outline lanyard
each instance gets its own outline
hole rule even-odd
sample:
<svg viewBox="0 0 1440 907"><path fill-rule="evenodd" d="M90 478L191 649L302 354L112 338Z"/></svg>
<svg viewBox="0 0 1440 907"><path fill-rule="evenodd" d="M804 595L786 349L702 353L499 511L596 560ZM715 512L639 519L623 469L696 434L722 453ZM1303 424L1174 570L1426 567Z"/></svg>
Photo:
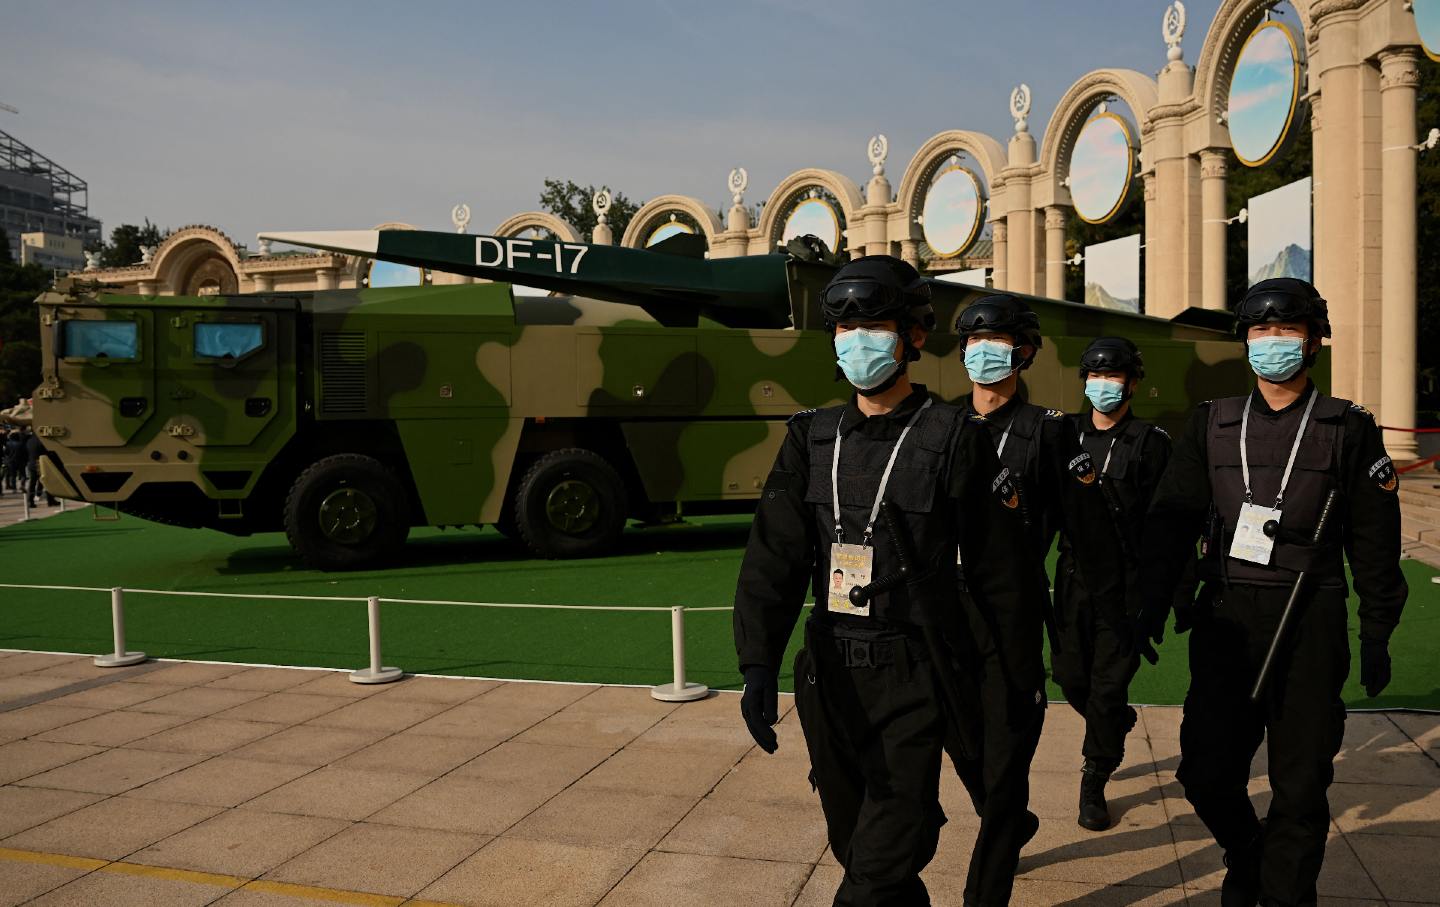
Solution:
<svg viewBox="0 0 1440 907"><path fill-rule="evenodd" d="M880 484L863 534L862 545L868 544L873 535L873 530L890 476L899 451L908 433L922 413L934 402L928 398L907 421L891 453L881 478ZM843 412L837 430L831 471L832 489L832 498L835 534L839 543L844 544L843 528L841 524L840 507L838 491L838 470L842 440Z"/></svg>
<svg viewBox="0 0 1440 907"><path fill-rule="evenodd" d="M1104 478L1108 472L1108 467L1111 461L1115 444L1119 436L1117 432L1117 435L1111 439L1110 443L1107 449L1107 453L1099 474L1101 478ZM1085 436L1085 432L1082 429L1079 434L1079 439L1082 449Z"/></svg>
<svg viewBox="0 0 1440 907"><path fill-rule="evenodd" d="M1002 455L1008 441L1013 423L1016 417L1012 415L1012 419L1007 424L996 449L997 457Z"/></svg>
<svg viewBox="0 0 1440 907"><path fill-rule="evenodd" d="M1318 390L1313 390L1308 401L1284 471L1273 509L1281 509L1284 491L1288 484L1301 441L1306 431L1312 410L1319 395ZM1247 397L1243 414L1240 444L1246 503L1253 503L1253 497L1251 489L1247 447L1248 423L1253 395Z"/></svg>

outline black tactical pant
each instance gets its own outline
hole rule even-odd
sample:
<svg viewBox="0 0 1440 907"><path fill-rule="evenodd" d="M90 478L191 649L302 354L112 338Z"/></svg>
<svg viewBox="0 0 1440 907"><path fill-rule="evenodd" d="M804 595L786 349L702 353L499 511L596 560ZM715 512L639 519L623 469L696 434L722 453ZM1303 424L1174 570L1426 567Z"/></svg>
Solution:
<svg viewBox="0 0 1440 907"><path fill-rule="evenodd" d="M1322 865L1330 819L1327 789L1333 778L1333 760L1342 743L1346 713L1340 694L1349 669L1345 594L1339 589L1318 589L1299 604L1286 644L1280 651L1261 702L1252 706L1248 697L1289 594L1287 588L1237 585L1225 588L1212 615L1198 615L1190 640L1191 685L1184 706L1178 776L1188 799L1223 849L1245 848L1263 831L1248 795L1249 765L1263 738L1268 737L1269 777L1274 795L1264 828L1261 855L1262 904L1293 905L1316 904L1316 881Z"/></svg>
<svg viewBox="0 0 1440 907"><path fill-rule="evenodd" d="M797 654L795 665L796 704L812 765L812 779L820 796L832 852L846 872L833 904L854 907L874 905L929 905L929 894L919 874L933 857L945 817L939 803L938 785L945 715L924 642L893 631L853 631L811 619L806 626L806 647Z"/></svg>
<svg viewBox="0 0 1440 907"><path fill-rule="evenodd" d="M1126 736L1136 723L1137 713L1128 703L1129 685L1139 668L1139 654L1133 651L1133 637L1129 626L1097 614L1072 577L1065 577L1057 577L1057 614L1061 647L1051 653L1052 675L1071 707L1084 718L1086 731L1081 751L1085 759L1095 761L1104 771L1113 771L1123 759Z"/></svg>
<svg viewBox="0 0 1440 907"><path fill-rule="evenodd" d="M982 720L982 738L976 758L965 759L954 737L946 738L946 748L982 822L972 852L964 896L966 906L988 907L1008 904L1021 849L1039 827L1036 817L1028 811L1029 772L1042 730L1045 703L1042 695L1037 703L1034 692L1022 693L1014 689L1005 677L1000 656L992 639L979 639L982 673L978 690Z"/></svg>

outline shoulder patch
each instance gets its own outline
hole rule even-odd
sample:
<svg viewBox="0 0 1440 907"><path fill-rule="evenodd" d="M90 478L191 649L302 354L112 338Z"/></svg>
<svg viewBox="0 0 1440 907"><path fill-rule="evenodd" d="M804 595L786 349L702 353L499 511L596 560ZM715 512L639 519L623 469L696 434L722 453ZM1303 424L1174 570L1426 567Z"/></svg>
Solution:
<svg viewBox="0 0 1440 907"><path fill-rule="evenodd" d="M1088 452L1082 452L1070 461L1067 468L1073 477L1082 485L1093 485L1096 481L1096 475L1091 457Z"/></svg>
<svg viewBox="0 0 1440 907"><path fill-rule="evenodd" d="M1054 419L1062 419L1065 417L1065 413L1057 409L1045 409L1043 416Z"/></svg>
<svg viewBox="0 0 1440 907"><path fill-rule="evenodd" d="M804 417L813 415L819 410L815 408L804 410L794 414L787 420L787 424L792 423Z"/></svg>
<svg viewBox="0 0 1440 907"><path fill-rule="evenodd" d="M1003 467L992 482L992 491L1003 506L1013 510L1019 508L1019 492L1008 467Z"/></svg>
<svg viewBox="0 0 1440 907"><path fill-rule="evenodd" d="M974 424L981 425L988 424L988 418L973 411L971 411L966 414L968 421Z"/></svg>
<svg viewBox="0 0 1440 907"><path fill-rule="evenodd" d="M1383 456L1368 468L1368 475L1382 491L1395 492L1398 487L1398 476L1393 468L1393 464L1389 456Z"/></svg>
<svg viewBox="0 0 1440 907"><path fill-rule="evenodd" d="M1375 418L1372 412L1365 407L1357 403L1353 403L1349 406L1351 411L1367 417L1373 422Z"/></svg>

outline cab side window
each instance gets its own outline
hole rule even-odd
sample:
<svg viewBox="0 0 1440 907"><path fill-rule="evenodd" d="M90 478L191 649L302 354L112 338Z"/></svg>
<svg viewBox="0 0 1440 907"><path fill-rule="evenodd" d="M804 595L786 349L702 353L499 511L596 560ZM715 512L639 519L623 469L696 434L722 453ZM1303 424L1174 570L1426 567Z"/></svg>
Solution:
<svg viewBox="0 0 1440 907"><path fill-rule="evenodd" d="M195 355L199 358L230 360L238 360L264 347L264 325L257 323L231 323L201 322L194 325L194 343Z"/></svg>
<svg viewBox="0 0 1440 907"><path fill-rule="evenodd" d="M81 358L123 360L137 360L139 353L138 322L125 321L68 320L63 322L62 343L62 355L66 358Z"/></svg>

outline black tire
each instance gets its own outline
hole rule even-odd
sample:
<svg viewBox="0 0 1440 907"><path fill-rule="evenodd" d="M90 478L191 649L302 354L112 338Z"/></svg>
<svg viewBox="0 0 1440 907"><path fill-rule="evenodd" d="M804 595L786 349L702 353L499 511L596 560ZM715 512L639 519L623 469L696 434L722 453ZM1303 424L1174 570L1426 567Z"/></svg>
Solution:
<svg viewBox="0 0 1440 907"><path fill-rule="evenodd" d="M302 471L291 487L285 502L284 523L288 541L309 566L323 570L348 570L371 566L393 554L409 535L409 515L404 490L398 479L377 459L359 454L337 454L320 459Z"/></svg>
<svg viewBox="0 0 1440 907"><path fill-rule="evenodd" d="M598 454L581 448L566 448L545 454L530 467L520 482L514 498L514 514L521 538L536 555L549 558L580 558L604 554L616 545L626 522L626 495L623 481L615 469Z"/></svg>

